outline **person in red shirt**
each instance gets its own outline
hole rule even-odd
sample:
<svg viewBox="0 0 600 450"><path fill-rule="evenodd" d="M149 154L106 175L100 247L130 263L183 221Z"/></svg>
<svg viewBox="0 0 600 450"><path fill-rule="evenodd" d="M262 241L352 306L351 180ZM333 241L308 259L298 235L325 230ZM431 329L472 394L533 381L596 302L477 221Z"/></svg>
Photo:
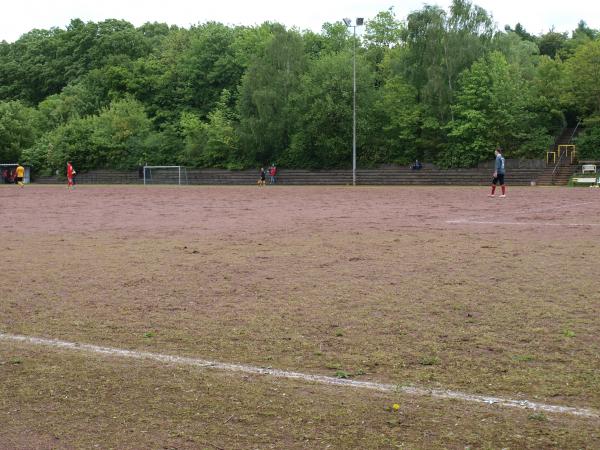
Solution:
<svg viewBox="0 0 600 450"><path fill-rule="evenodd" d="M269 169L270 183L270 184L274 184L276 183L276 179L277 169L275 165L273 163Z"/></svg>
<svg viewBox="0 0 600 450"><path fill-rule="evenodd" d="M70 161L68 162L67 163L67 174L68 188L72 188L74 186L73 179L73 178L76 173Z"/></svg>

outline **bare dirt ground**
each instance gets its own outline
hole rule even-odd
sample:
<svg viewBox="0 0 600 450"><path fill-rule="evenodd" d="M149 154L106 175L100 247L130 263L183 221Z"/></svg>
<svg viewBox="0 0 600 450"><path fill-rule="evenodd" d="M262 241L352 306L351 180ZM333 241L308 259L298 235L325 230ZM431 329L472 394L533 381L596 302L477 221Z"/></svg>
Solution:
<svg viewBox="0 0 600 450"><path fill-rule="evenodd" d="M487 188L162 187L79 187L72 192L60 187L29 186L25 189L1 188L0 332L58 339L398 384L449 389L600 410L600 302L597 261L600 232L600 192L590 189L514 188L507 199L487 198ZM0 445L9 448L140 448L435 448L600 448L600 422L592 420L400 395L394 396L253 377L68 353L0 342ZM402 405L399 414L388 410L394 401Z"/></svg>

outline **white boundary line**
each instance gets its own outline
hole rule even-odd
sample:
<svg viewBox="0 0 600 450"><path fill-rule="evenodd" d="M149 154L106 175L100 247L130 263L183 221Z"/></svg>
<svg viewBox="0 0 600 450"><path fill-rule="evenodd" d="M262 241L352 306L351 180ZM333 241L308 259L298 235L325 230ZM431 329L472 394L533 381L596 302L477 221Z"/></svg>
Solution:
<svg viewBox="0 0 600 450"><path fill-rule="evenodd" d="M582 206L590 204L596 204L600 202L596 201L585 201L587 202L574 203L570 203L554 206L551 205L539 208L530 208L523 210L523 209L514 212L508 211L508 214L513 216L526 214L537 213L550 212L565 208L572 207ZM497 217L498 213L492 214L477 215L472 217L472 221L484 220L490 218ZM448 221L447 223L452 223L452 221ZM502 200L503 204L506 201ZM489 223L487 222L481 222L484 223Z"/></svg>
<svg viewBox="0 0 600 450"><path fill-rule="evenodd" d="M518 400L439 389L426 389L426 388L341 379L327 376L315 375L247 365L233 364L194 358L122 349L69 342L58 340L0 333L0 340L24 343L34 345L83 352L107 355L125 358L151 360L164 363L214 369L224 371L251 374L267 375L272 377L297 380L333 386L338 386L372 390L388 393L401 393L414 396L425 396L442 399L452 399L483 404L493 404L504 407L527 409L551 413L565 414L592 419L600 419L600 411L589 408L580 408L545 404L523 400Z"/></svg>
<svg viewBox="0 0 600 450"><path fill-rule="evenodd" d="M599 201L585 201L587 202L573 203L568 203L561 205L545 207L533 209L527 209L522 212L516 212L519 213L526 213L543 212L552 211L565 208L581 206L591 204L597 204Z"/></svg>
<svg viewBox="0 0 600 450"><path fill-rule="evenodd" d="M600 224L594 223L589 224L579 223L559 223L538 221L536 222L520 222L498 221L492 221L472 220L464 219L462 220L450 220L445 222L448 224L458 224L497 225L527 226L542 226L565 227L600 227Z"/></svg>

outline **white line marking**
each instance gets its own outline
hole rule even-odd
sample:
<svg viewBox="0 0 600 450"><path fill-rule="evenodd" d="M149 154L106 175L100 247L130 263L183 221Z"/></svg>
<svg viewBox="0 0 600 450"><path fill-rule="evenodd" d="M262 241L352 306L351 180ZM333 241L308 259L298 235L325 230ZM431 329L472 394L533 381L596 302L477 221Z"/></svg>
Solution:
<svg viewBox="0 0 600 450"><path fill-rule="evenodd" d="M533 209L526 209L523 213L539 212L543 212L552 211L559 209L571 207L584 206L582 205L595 204L599 202L595 201L585 201L587 202L573 203L567 203L562 205L546 207L539 208Z"/></svg>
<svg viewBox="0 0 600 450"><path fill-rule="evenodd" d="M596 201L585 201L587 202L573 203L569 203L561 205L553 206L552 205L539 208L529 208L521 209L517 211L508 211L507 213L511 215L520 215L530 213L546 212L550 212L564 208L582 206L590 204L596 204L600 202ZM495 217L497 216L497 212L496 214L492 214L478 215L471 218L474 220L483 220Z"/></svg>
<svg viewBox="0 0 600 450"><path fill-rule="evenodd" d="M273 369L246 365L226 363L193 358L145 352L69 342L58 340L0 333L0 340L11 341L61 349L114 356L125 358L153 360L159 362L205 368L210 368L225 371L252 374L268 375L273 377L298 380L328 385L367 389L389 393L402 393L414 396L426 396L443 399L452 399L475 403L492 404L505 407L536 410L551 413L567 414L585 418L600 419L600 411L589 408L580 408L545 404L523 400L518 400L482 395L471 394L455 391L388 384L364 381L359 381Z"/></svg>
<svg viewBox="0 0 600 450"><path fill-rule="evenodd" d="M463 220L450 220L445 222L448 224L477 224L502 225L525 226L529 226L533 225L538 226L570 227L599 227L600 224L594 223L589 224L579 223L559 223L538 221L536 222L520 222L498 221L492 221L470 220L465 219Z"/></svg>

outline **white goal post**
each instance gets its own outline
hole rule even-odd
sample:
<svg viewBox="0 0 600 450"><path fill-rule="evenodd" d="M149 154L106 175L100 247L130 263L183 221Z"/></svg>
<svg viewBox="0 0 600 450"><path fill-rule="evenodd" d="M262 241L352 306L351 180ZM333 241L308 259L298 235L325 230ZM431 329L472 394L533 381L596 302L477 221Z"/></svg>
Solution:
<svg viewBox="0 0 600 450"><path fill-rule="evenodd" d="M143 167L143 181L144 185L151 184L176 184L181 185L188 184L187 169L183 166L149 166L147 165Z"/></svg>

